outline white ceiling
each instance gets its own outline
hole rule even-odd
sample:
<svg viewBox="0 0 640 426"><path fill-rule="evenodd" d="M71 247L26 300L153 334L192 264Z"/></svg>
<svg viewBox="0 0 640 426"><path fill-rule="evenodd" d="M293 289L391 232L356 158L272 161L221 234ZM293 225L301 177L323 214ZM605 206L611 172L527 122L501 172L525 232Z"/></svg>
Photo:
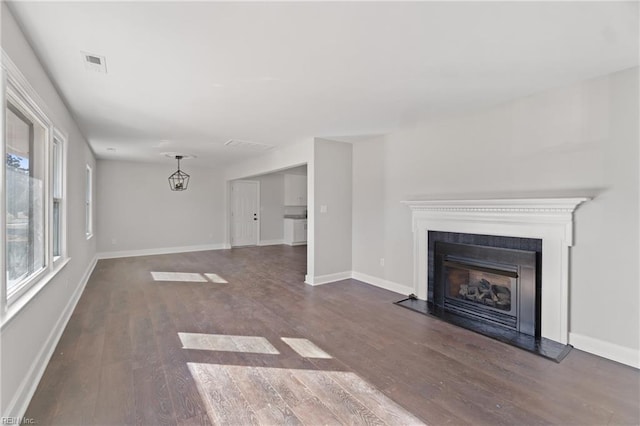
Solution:
<svg viewBox="0 0 640 426"><path fill-rule="evenodd" d="M386 3L342 2L311 3L129 2L13 2L10 7L67 102L98 157L145 161L172 162L160 152L182 152L198 156L193 162L219 166L257 153L223 147L224 142L232 138L279 146L312 137L346 137L386 133L414 121L474 109L638 65L638 3L596 2L513 2L509 3L459 2ZM106 56L107 74L86 71L81 59L81 51Z"/></svg>

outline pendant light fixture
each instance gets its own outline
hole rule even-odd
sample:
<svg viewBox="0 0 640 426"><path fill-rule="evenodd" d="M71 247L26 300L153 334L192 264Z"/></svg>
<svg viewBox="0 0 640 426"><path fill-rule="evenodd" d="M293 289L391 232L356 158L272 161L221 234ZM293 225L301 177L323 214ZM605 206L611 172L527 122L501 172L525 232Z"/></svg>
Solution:
<svg viewBox="0 0 640 426"><path fill-rule="evenodd" d="M178 167L177 171L170 175L168 179L170 187L172 191L182 191L187 189L190 177L188 174L180 170L180 160L184 157L181 155L176 155L175 157L178 163Z"/></svg>

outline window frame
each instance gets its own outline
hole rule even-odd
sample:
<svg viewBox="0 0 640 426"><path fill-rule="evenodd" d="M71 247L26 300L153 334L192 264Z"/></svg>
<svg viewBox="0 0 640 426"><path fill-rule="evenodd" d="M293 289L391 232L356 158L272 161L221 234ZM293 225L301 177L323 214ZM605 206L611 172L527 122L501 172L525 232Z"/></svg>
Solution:
<svg viewBox="0 0 640 426"><path fill-rule="evenodd" d="M50 212L49 200L50 196L50 147L52 135L52 124L48 118L23 88L9 78L5 86L5 94L3 106L3 139L6 135L6 112L9 104L22 112L26 111L31 119L45 130L45 138L43 174L43 212L44 216L43 221L44 234L43 241L44 265L29 276L22 280L13 288L9 291L7 287L6 272L6 257L2 273L3 277L3 284L6 294L7 305L11 305L49 272L51 267L50 250L50 226L49 222ZM2 163L3 185L6 185L6 163ZM5 224L5 237L2 242L6 251L6 199L4 209ZM6 142L3 150L6 157ZM6 198L6 186L3 191Z"/></svg>
<svg viewBox="0 0 640 426"><path fill-rule="evenodd" d="M61 263L67 258L67 200L66 193L67 171L67 144L68 136L55 126L53 129L51 148L51 198L51 213L50 217L51 221L51 255L54 268ZM59 206L58 215L59 221L58 228L59 255L55 256L54 223L54 204L57 200ZM60 194L56 194L55 186L56 184L56 172L59 173L58 180ZM56 146L58 150L58 156L56 156Z"/></svg>
<svg viewBox="0 0 640 426"><path fill-rule="evenodd" d="M2 328L70 262L67 251L67 224L66 179L67 173L66 150L68 138L64 132L56 128L44 102L4 51L0 48L1 57L0 66L0 103L2 110L0 117L0 134L3 139L0 149L0 153L5 159L0 164L0 244L4 245L0 258L0 328ZM42 126L45 133L43 164L40 169L43 175L43 248L44 266L25 280L21 282L9 292L7 288L7 260L5 255L7 240L6 225L7 194L6 185L6 119L9 102L26 112ZM54 136L62 143L61 161L62 191L60 245L60 256L53 257L53 157Z"/></svg>
<svg viewBox="0 0 640 426"><path fill-rule="evenodd" d="M85 233L87 241L93 237L93 171L92 167L88 164L86 165L85 186Z"/></svg>

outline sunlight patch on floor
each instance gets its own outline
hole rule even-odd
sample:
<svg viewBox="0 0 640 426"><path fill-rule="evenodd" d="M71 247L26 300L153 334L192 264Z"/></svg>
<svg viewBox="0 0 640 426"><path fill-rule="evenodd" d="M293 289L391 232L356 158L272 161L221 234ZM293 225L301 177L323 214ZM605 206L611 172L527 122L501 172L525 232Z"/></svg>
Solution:
<svg viewBox="0 0 640 426"><path fill-rule="evenodd" d="M158 272L152 271L151 274L155 281L166 281L189 282L207 282L207 279L198 273L169 272Z"/></svg>
<svg viewBox="0 0 640 426"><path fill-rule="evenodd" d="M279 354L279 352L266 338L258 336L242 336L190 333L179 332L178 334L184 349L189 349L232 352L270 354Z"/></svg>
<svg viewBox="0 0 640 426"><path fill-rule="evenodd" d="M202 274L198 273L180 272L162 272L150 271L152 278L156 281L190 282L210 282L218 284L224 284L229 282L219 275L214 273L206 273Z"/></svg>
<svg viewBox="0 0 640 426"><path fill-rule="evenodd" d="M229 283L225 279L221 277L217 274L213 273L205 273L204 276L209 279L209 281L213 282L214 283L221 283L219 284Z"/></svg>
<svg viewBox="0 0 640 426"><path fill-rule="evenodd" d="M288 345L296 352L302 357L311 358L330 359L333 357L328 354L321 349L312 342L307 339L301 338L290 338L282 337L281 340Z"/></svg>
<svg viewBox="0 0 640 426"><path fill-rule="evenodd" d="M353 372L277 368L193 363L187 363L212 423L217 425L270 424L339 424L420 425L424 423Z"/></svg>

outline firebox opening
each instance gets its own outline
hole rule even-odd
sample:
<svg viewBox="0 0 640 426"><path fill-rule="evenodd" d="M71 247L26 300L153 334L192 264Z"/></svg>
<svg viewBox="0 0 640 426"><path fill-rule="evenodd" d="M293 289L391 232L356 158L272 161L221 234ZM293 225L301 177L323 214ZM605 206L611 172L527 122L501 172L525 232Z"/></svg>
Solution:
<svg viewBox="0 0 640 426"><path fill-rule="evenodd" d="M444 264L445 270L445 298L465 301L508 312L512 312L512 294L516 289L517 272L503 271L449 260L445 260Z"/></svg>

